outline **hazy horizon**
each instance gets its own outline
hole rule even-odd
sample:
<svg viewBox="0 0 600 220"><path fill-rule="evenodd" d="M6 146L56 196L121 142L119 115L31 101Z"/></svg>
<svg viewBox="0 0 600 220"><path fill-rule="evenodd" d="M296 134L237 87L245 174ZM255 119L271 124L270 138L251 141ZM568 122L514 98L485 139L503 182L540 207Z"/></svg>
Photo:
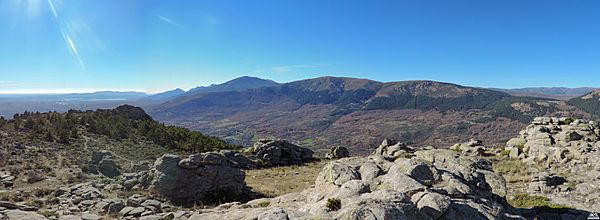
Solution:
<svg viewBox="0 0 600 220"><path fill-rule="evenodd" d="M169 89L158 91L139 90L131 89L53 89L44 90L40 89L34 90L0 90L0 96L5 95L48 95L75 94L91 93L104 92L130 92L145 93L150 95L157 94L178 89L185 91L189 91L197 87L204 87L208 86L221 84L229 81L233 79L230 79L225 81L213 83L202 85L193 86L188 88L177 87ZM587 86L575 87L553 86L534 86L528 87L508 88L504 88L492 86L479 87L479 88L494 89L504 89L509 90L530 89L555 88L575 89L590 88L598 88L600 87ZM407 80L381 81L382 82L411 81L412 80L426 80L428 79L405 79ZM438 81L439 82L455 84L463 86L476 87L478 86L465 85L452 82L448 82ZM281 84L285 83L292 82L294 81L280 82L274 81ZM234 78L235 79L242 77L248 77L246 76L241 76ZM325 76L318 76L314 78L325 77ZM271 80L272 79L262 78L261 79ZM437 81L435 80L428 80L430 81ZM341 77L346 77L344 76L338 76Z"/></svg>

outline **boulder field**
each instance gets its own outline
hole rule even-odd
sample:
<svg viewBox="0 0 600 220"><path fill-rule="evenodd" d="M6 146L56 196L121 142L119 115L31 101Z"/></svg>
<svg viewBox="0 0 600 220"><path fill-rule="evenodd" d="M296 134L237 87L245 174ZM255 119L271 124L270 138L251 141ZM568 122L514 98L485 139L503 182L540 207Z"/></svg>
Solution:
<svg viewBox="0 0 600 220"><path fill-rule="evenodd" d="M359 157L345 158L330 162L323 169L315 181L315 186L300 192L283 195L275 198L264 198L244 203L228 203L212 209L203 209L192 215L190 219L344 219L521 219L531 218L534 213L523 213L506 204L505 196L507 191L505 181L500 175L493 173L491 162L487 160L462 156L454 151L441 149L420 150L416 151L408 146L391 141L385 141L370 157ZM577 217L585 213L572 213L573 217ZM412 155L404 157L405 153L410 151Z"/></svg>
<svg viewBox="0 0 600 220"><path fill-rule="evenodd" d="M510 159L521 161L527 165L529 172L533 174L531 182L527 183L526 190L528 194L541 195L550 198L554 203L567 204L571 207L597 213L600 209L600 162L600 126L597 122L578 119L566 118L536 117L533 122L520 132L520 136L509 140L505 149L509 154Z"/></svg>
<svg viewBox="0 0 600 220"><path fill-rule="evenodd" d="M473 140L455 145L449 149L417 148L392 140L385 140L370 156L352 158L344 147L334 147L327 156L330 161L322 168L312 187L300 191L271 198L258 198L246 184L244 169L268 168L274 166L299 165L314 160L312 151L282 140L261 140L244 152L220 151L181 156L168 154L159 158L152 164L135 164L129 172L123 172L111 152L102 151L92 154L89 170L95 170L100 178L59 188L51 192L52 197L43 203L47 204L43 211L29 204L0 201L0 219L170 219L235 219L246 220L333 219L344 220L415 219L586 219L591 212L599 210L600 184L595 183L600 177L600 166L595 163L600 157L600 127L594 122L564 118L537 118L516 138L510 139L504 148L487 147L480 141ZM523 163L533 176L530 181L522 182L526 194L543 196L558 204L568 204L570 208L562 208L559 212L536 208L530 209L512 207L507 201L515 186L493 170L497 160ZM12 173L3 171L0 175L2 185L10 187L15 179Z"/></svg>

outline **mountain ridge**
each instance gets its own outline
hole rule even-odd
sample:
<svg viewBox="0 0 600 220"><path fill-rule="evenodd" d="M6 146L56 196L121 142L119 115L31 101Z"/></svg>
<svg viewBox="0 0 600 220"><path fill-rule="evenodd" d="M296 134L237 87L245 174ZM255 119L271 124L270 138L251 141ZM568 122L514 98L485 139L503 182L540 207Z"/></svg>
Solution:
<svg viewBox="0 0 600 220"><path fill-rule="evenodd" d="M174 99L149 110L152 117L169 124L174 124L218 136L237 144L249 146L255 139L266 138L282 138L294 140L309 146L318 151L333 145L350 146L354 152L368 152L372 149L363 149L359 146L373 146L379 139L392 138L411 143L449 145L474 136L492 143L501 143L514 134L513 130L519 130L536 115L560 116L574 114L586 114L573 110L569 110L570 106L551 99L513 96L504 92L481 88L470 87L449 83L421 80L390 82L379 82L371 80L342 77L320 77L284 83L271 87L262 87L239 91L235 91L204 93L183 99ZM350 139L341 139L345 135L352 135Z"/></svg>
<svg viewBox="0 0 600 220"><path fill-rule="evenodd" d="M600 89L596 89L584 95L577 97L571 99L566 102L569 104L575 106L582 110L595 116L597 116L593 119L599 119L600 117Z"/></svg>
<svg viewBox="0 0 600 220"><path fill-rule="evenodd" d="M577 87L573 88L563 87L528 87L524 88L503 89L497 88L491 88L489 89L506 92L512 95L517 96L524 96L544 98L549 98L561 100L568 100L588 93L597 88L589 87Z"/></svg>

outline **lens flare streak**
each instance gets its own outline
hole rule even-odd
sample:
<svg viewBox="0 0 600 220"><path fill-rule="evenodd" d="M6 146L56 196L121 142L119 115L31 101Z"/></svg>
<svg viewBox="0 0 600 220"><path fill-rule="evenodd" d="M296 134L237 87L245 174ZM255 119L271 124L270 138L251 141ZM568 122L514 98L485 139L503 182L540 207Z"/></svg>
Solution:
<svg viewBox="0 0 600 220"><path fill-rule="evenodd" d="M58 15L54 5L52 1L53 0L49 0L47 1L51 10L53 14L55 19L58 19Z"/></svg>
<svg viewBox="0 0 600 220"><path fill-rule="evenodd" d="M59 20L59 15L53 2L53 0L47 0L50 9L59 27L61 33L69 50L70 50L76 59L83 69L86 69L86 66L78 51L77 47L72 38L68 32L68 24L67 24L60 19Z"/></svg>

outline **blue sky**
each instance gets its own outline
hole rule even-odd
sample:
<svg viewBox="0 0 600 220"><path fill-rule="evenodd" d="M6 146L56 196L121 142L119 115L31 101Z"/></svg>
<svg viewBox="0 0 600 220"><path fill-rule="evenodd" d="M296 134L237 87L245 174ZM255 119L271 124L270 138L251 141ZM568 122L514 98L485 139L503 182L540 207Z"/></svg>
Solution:
<svg viewBox="0 0 600 220"><path fill-rule="evenodd" d="M367 1L339 0L316 1L260 0L254 1L148 0L1 0L0 5L0 93L60 91L133 90L155 92L179 87L185 89L197 86L223 82L239 76L250 75L284 82L326 75L367 78L382 81L429 79L473 86L509 88L539 86L600 86L600 1L588 0L470 0Z"/></svg>

